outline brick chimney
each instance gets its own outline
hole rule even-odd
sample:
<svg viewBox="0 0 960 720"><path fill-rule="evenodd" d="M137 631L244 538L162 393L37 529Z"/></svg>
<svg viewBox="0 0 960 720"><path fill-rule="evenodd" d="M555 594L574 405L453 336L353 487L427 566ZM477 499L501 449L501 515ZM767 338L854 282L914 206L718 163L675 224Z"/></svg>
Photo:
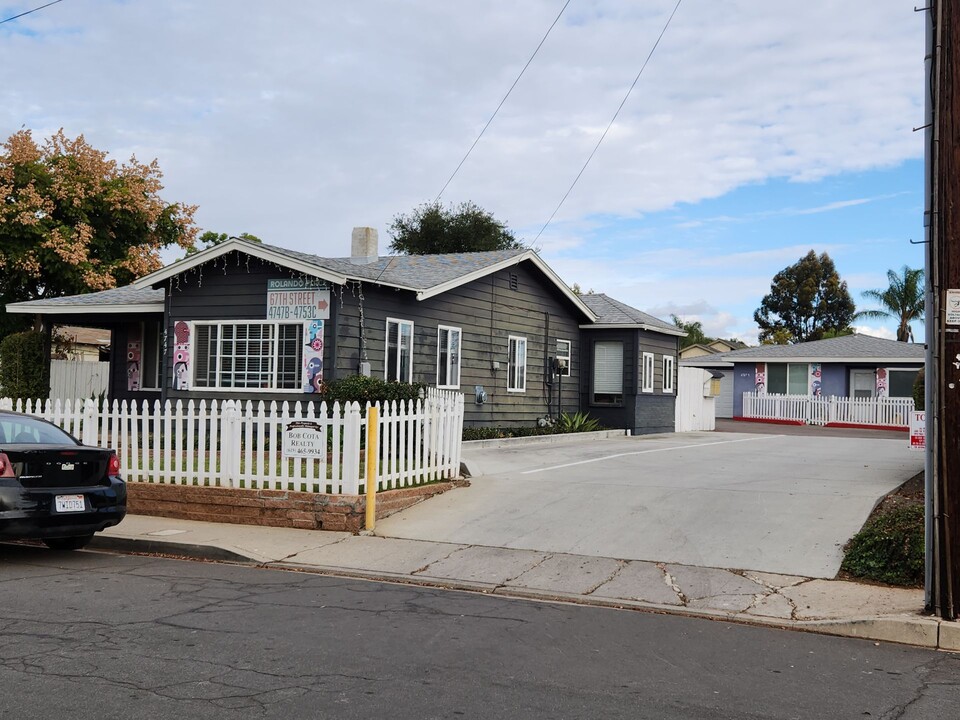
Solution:
<svg viewBox="0 0 960 720"><path fill-rule="evenodd" d="M359 265L375 263L378 259L378 232L375 228L367 227L355 227L352 232L351 259L351 263Z"/></svg>

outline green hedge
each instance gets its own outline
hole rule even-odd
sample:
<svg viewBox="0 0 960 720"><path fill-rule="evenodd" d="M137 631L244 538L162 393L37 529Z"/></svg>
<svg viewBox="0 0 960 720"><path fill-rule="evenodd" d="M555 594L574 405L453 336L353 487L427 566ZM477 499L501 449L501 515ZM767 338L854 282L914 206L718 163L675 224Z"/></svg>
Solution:
<svg viewBox="0 0 960 720"><path fill-rule="evenodd" d="M368 401L372 403L411 400L416 400L425 396L426 386L421 383L406 383L390 381L359 375L355 375L325 384L321 392L321 398L329 404L335 402L358 402L363 404Z"/></svg>
<svg viewBox="0 0 960 720"><path fill-rule="evenodd" d="M924 509L922 504L912 504L895 508L879 515L869 521L857 535L848 543L841 569L854 576L895 585L912 586L922 585L924 580Z"/></svg>
<svg viewBox="0 0 960 720"><path fill-rule="evenodd" d="M0 341L0 396L18 399L46 399L49 395L49 363L45 355L46 344L44 334L36 331L27 331L10 335Z"/></svg>

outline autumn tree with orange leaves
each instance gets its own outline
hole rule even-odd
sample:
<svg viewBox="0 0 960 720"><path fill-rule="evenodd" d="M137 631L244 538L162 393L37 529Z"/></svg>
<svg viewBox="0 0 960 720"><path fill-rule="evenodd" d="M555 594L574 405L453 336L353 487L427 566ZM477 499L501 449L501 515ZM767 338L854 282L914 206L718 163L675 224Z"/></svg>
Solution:
<svg viewBox="0 0 960 720"><path fill-rule="evenodd" d="M0 337L23 327L24 315L7 315L3 306L7 303L99 291L125 285L161 267L159 250L172 244L187 249L193 248L197 231L193 221L195 206L165 202L160 196L162 175L156 160L144 165L134 157L121 165L87 143L82 135L71 140L62 129L39 146L28 129L16 132L3 144L0 153Z"/></svg>

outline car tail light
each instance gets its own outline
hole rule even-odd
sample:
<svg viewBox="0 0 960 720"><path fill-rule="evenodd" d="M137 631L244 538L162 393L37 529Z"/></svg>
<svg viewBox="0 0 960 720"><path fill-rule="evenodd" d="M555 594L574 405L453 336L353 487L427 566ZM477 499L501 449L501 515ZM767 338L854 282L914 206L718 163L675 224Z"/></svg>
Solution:
<svg viewBox="0 0 960 720"><path fill-rule="evenodd" d="M120 462L118 456L115 454L111 454L108 463L108 475L115 476L120 474Z"/></svg>
<svg viewBox="0 0 960 720"><path fill-rule="evenodd" d="M0 478L10 478L15 477L13 467L6 454L0 452Z"/></svg>

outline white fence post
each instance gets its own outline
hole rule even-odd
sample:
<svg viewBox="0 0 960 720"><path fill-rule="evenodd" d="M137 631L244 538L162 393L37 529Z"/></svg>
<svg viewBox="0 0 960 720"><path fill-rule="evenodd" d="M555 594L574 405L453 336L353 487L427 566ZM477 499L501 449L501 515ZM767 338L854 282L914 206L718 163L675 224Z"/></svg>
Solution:
<svg viewBox="0 0 960 720"><path fill-rule="evenodd" d="M221 405L220 467L220 477L228 487L235 487L239 486L240 464L240 451L241 447L240 436L239 410L236 401L228 400ZM211 447L211 453L215 449Z"/></svg>
<svg viewBox="0 0 960 720"><path fill-rule="evenodd" d="M84 445L93 446L98 446L99 436L99 416L97 402L93 399L86 399L84 402L83 418L81 428L81 441Z"/></svg>

